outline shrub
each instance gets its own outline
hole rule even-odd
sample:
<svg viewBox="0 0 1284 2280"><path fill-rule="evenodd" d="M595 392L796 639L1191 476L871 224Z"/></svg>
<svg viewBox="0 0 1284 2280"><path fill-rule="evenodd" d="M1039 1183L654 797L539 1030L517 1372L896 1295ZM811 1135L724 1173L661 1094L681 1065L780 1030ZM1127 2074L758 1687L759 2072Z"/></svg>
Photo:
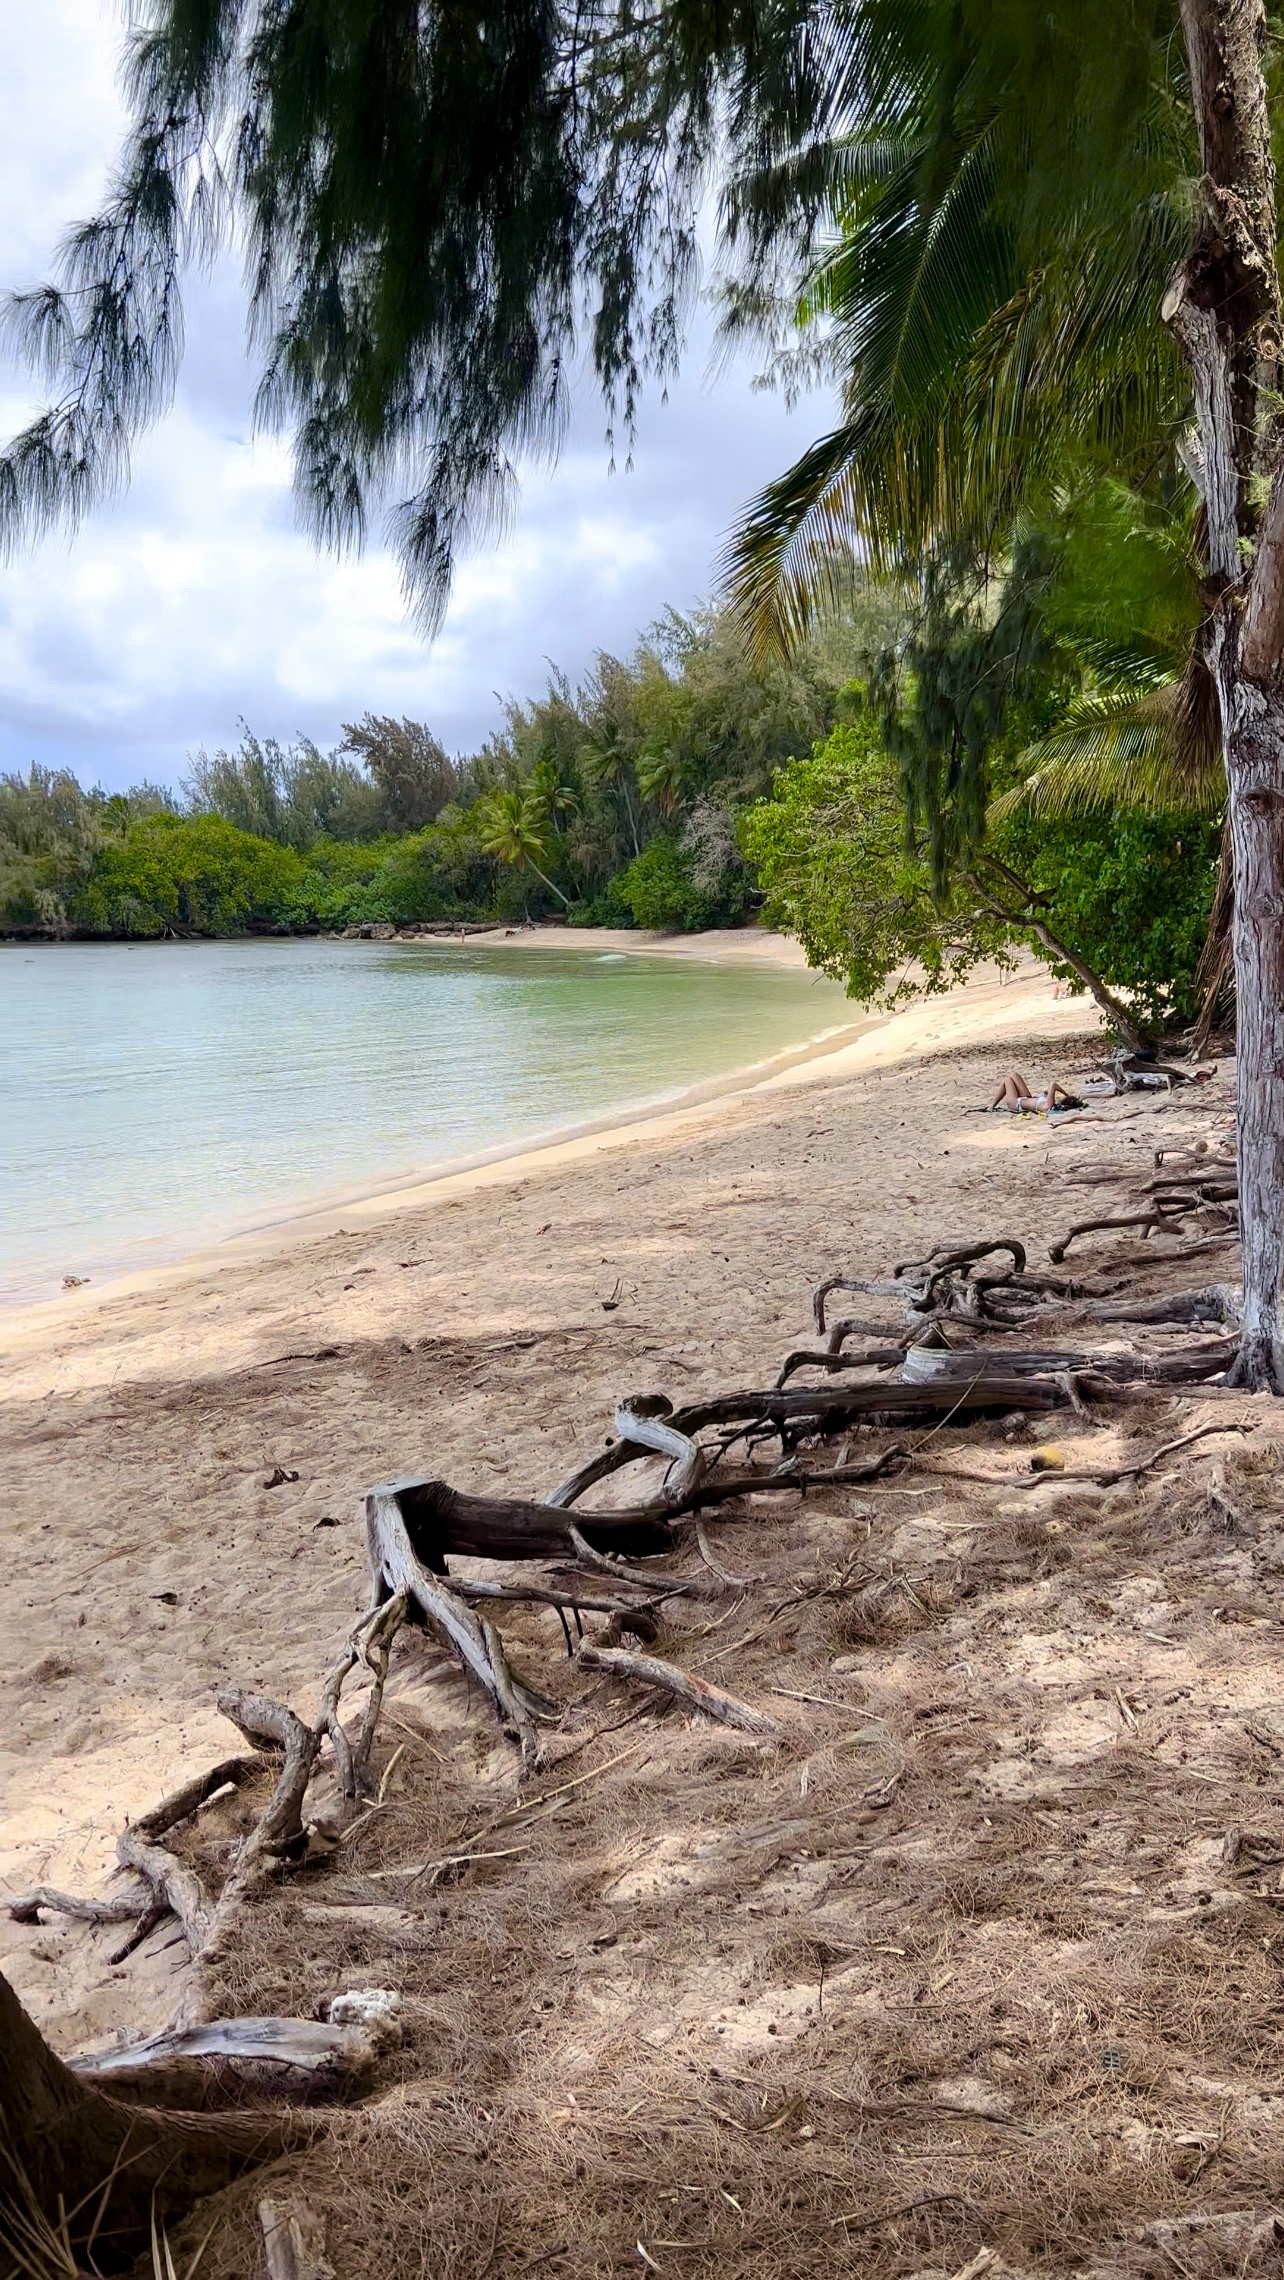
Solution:
<svg viewBox="0 0 1284 2280"><path fill-rule="evenodd" d="M70 911L75 922L105 933L147 935L179 930L218 935L280 924L280 913L297 891L302 869L300 858L286 847L255 837L211 814L185 819L163 812L131 824L121 838L107 841L99 848L90 875Z"/></svg>
<svg viewBox="0 0 1284 2280"><path fill-rule="evenodd" d="M635 927L659 931L695 931L732 923L744 913L749 893L747 877L739 867L730 864L713 889L697 884L691 853L671 835L656 837L612 883L607 893L627 909Z"/></svg>

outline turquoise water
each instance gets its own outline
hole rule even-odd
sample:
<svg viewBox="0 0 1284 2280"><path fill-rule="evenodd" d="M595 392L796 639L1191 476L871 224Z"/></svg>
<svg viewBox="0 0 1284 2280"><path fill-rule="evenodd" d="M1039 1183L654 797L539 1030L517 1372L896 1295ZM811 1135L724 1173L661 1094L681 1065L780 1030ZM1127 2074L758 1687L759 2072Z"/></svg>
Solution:
<svg viewBox="0 0 1284 2280"><path fill-rule="evenodd" d="M839 987L801 972L576 950L263 940L236 943L0 946L0 1064L4 1072L0 1146L0 1302L56 1296L67 1273L96 1279L174 1258L202 1243L291 1214L312 1202L412 1180L446 1161L519 1142L665 1096L772 1057L856 1016Z"/></svg>

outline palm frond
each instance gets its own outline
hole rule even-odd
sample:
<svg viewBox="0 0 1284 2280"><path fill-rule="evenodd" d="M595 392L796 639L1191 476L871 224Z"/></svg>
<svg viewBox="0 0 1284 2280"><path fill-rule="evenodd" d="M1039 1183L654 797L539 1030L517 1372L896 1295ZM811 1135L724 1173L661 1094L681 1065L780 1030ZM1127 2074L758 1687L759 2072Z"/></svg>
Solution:
<svg viewBox="0 0 1284 2280"><path fill-rule="evenodd" d="M1182 676L1162 686L1077 699L1058 725L1021 754L1024 779L990 804L986 822L996 826L1023 807L1046 820L1125 807L1156 813L1218 814L1225 800L1225 778L1216 690L1203 659L1195 655Z"/></svg>

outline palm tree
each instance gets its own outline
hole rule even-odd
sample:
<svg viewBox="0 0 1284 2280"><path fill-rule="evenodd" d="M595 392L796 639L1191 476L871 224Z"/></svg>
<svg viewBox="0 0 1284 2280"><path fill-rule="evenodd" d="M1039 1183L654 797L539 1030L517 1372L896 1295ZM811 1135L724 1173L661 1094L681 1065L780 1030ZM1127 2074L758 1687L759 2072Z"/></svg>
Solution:
<svg viewBox="0 0 1284 2280"><path fill-rule="evenodd" d="M542 795L534 790L518 791L496 791L486 796L477 806L478 842L483 851L518 870L528 869L569 909L570 899L541 866L549 860L546 832L548 810Z"/></svg>
<svg viewBox="0 0 1284 2280"><path fill-rule="evenodd" d="M680 751L670 743L665 745L645 748L639 753L636 765L636 778L643 797L653 801L666 822L672 820L680 806L683 757Z"/></svg>
<svg viewBox="0 0 1284 2280"><path fill-rule="evenodd" d="M947 38L934 8L857 0L857 13L897 22L902 43L870 103L856 82L857 169L851 221L833 201L840 255L816 284L838 324L846 381L845 423L757 501L728 558L733 588L758 646L787 646L832 583L835 552L863 545L876 560L897 560L957 532L997 552L1016 513L1071 447L1095 450L1119 466L1148 451L1153 467L1179 450L1200 498L1199 550L1207 615L1194 647L1215 688L1226 774L1239 1042L1237 1139L1244 1273L1243 1331L1232 1382L1284 1392L1280 1307L1284 1262L1284 804L1284 429L1284 319L1264 0L1182 0L1180 15L1138 1L1104 26L1087 6L1038 15L1038 24L1071 43L1071 64L1120 76L1118 159L1095 198L1055 156L1110 113L1103 87L1088 101L1035 32L1035 9L958 11L959 37ZM1012 100L1023 74L1002 64L1014 26L1048 83L1041 113ZM1149 52L1148 83L1128 97L1126 67L1139 35ZM936 50L914 32L929 20ZM1058 257L1031 250L1060 238Z"/></svg>
<svg viewBox="0 0 1284 2280"><path fill-rule="evenodd" d="M1120 156L1095 179L1088 159L1097 142L1066 152L1056 183L1046 148L1033 225L1026 222L1017 185L1031 174L1040 94L1005 46L1000 20L988 39L946 26L929 0L861 0L856 12L895 56L899 69L858 82L834 140L824 192L831 234L805 275L796 306L801 325L827 328L829 361L841 378L844 418L746 509L723 560L730 593L758 656L790 652L828 599L842 600L854 549L876 570L893 571L961 538L1000 548L1022 507L1062 482L1069 455L1086 450L1120 468L1153 466L1182 419L1189 394L1179 356L1153 316L1189 234L1188 208L1175 185L1190 166L1190 122L1178 99L1170 47L1139 38L1150 73L1119 124ZM741 197L770 205L772 187L750 182ZM1043 141L1056 147L1044 96Z"/></svg>

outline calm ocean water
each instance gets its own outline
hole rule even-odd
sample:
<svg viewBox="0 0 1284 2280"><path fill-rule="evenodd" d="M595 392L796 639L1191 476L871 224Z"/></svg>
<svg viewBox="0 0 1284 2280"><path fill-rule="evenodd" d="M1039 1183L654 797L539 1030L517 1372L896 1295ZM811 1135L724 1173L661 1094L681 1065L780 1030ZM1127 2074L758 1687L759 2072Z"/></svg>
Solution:
<svg viewBox="0 0 1284 2280"><path fill-rule="evenodd" d="M412 1179L443 1162L546 1133L681 1090L768 1058L857 1016L839 987L801 972L590 952L274 940L199 944L0 946L0 1302L55 1296L66 1273L97 1278L155 1263L327 1197Z"/></svg>

